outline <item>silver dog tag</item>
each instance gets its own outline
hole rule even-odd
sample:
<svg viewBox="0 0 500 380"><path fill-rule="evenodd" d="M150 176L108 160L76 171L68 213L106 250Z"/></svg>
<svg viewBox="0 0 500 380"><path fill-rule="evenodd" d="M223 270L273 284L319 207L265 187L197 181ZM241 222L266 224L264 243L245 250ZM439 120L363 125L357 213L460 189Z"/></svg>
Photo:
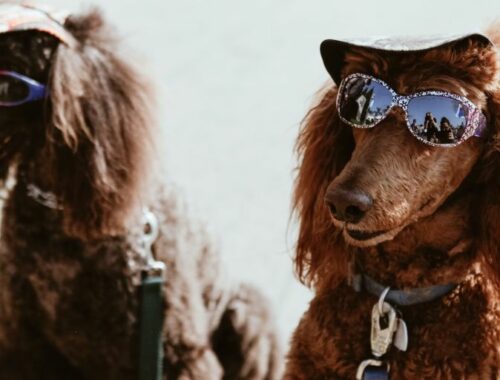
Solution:
<svg viewBox="0 0 500 380"><path fill-rule="evenodd" d="M406 351L408 347L408 340L409 342L407 326L403 319L402 318L398 318L398 325L396 333L394 339L394 346L400 350L401 351Z"/></svg>
<svg viewBox="0 0 500 380"><path fill-rule="evenodd" d="M386 353L392 342L394 334L397 328L397 319L396 312L390 304L384 302L381 304L377 303L372 310L371 335L371 348L372 352L375 357L380 357Z"/></svg>

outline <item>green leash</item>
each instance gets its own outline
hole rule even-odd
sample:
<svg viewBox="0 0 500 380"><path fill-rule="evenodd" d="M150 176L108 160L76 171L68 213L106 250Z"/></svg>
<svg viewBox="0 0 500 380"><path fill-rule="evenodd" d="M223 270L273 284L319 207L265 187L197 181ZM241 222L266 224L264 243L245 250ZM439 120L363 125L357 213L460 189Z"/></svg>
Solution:
<svg viewBox="0 0 500 380"><path fill-rule="evenodd" d="M140 292L141 300L139 327L139 380L161 380L163 377L163 342L162 337L164 314L163 286L165 282L165 266L163 262L154 260L151 248L157 237L158 231L158 224L156 218L153 213L146 211L144 213L146 219L145 224L147 231L144 241L144 247L147 251L147 268L143 273Z"/></svg>
<svg viewBox="0 0 500 380"><path fill-rule="evenodd" d="M141 289L141 305L140 326L139 331L140 335L139 350L139 380L162 380L163 363L163 354L162 335L164 306L162 289L164 282L163 276L146 275L142 280Z"/></svg>

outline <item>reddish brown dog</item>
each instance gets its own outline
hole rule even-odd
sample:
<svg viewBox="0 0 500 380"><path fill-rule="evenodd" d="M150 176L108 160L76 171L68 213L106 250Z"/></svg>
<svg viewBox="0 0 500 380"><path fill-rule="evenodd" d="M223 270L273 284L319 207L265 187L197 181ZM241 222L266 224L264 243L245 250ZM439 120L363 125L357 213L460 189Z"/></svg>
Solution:
<svg viewBox="0 0 500 380"><path fill-rule="evenodd" d="M404 95L424 90L443 90L467 97L486 114L488 122L486 137L473 137L454 148L432 147L419 141L409 132L401 109L397 107L373 129L354 129L339 119L336 104L337 87L330 84L321 94L319 102L306 116L297 142L300 164L295 190L294 206L300 222L300 228L295 261L300 279L315 289L315 296L293 336L285 378L290 380L354 379L359 364L370 356L370 321L372 308L377 299L366 291L356 292L348 284L348 262L355 261L357 268L380 283L398 289L418 288L445 283L459 284L452 292L434 301L401 308L409 333L409 346L406 352L392 348L386 355L391 379L500 379L500 308L498 299L500 279L500 109L499 55L493 44L479 34L425 50L392 52L352 46L345 51L340 65L333 69L341 79L352 73L364 73L382 79L400 94ZM362 215L354 222L345 221L351 205L359 206ZM356 194L365 194L374 201L366 207L360 207ZM500 36L491 35L490 39L500 41Z"/></svg>

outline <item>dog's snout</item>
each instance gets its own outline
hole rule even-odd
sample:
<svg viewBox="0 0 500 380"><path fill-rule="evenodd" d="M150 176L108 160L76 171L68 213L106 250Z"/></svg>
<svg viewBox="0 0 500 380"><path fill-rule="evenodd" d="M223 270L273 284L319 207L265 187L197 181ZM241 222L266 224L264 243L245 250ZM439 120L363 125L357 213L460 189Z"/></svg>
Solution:
<svg viewBox="0 0 500 380"><path fill-rule="evenodd" d="M358 189L351 189L338 186L330 187L325 196L325 201L330 210L331 214L338 220L353 223L359 223L366 213L373 205L373 198L367 193Z"/></svg>

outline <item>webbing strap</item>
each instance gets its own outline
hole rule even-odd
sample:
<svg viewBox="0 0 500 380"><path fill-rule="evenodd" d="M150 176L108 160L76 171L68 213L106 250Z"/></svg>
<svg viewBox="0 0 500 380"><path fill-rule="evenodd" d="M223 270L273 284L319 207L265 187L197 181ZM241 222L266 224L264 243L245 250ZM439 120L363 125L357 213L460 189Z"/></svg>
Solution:
<svg viewBox="0 0 500 380"><path fill-rule="evenodd" d="M403 306L408 306L432 301L444 296L454 290L458 285L454 283L450 283L446 284L440 284L427 287L402 290L395 290L391 289L384 299L394 305ZM374 296L379 297L387 287L365 274L355 274L353 280L353 287L357 292L364 288Z"/></svg>
<svg viewBox="0 0 500 380"><path fill-rule="evenodd" d="M160 276L147 276L142 280L141 289L141 301L139 337L139 380L162 380L162 374L163 350L162 341L163 319L164 311L163 294L162 290L164 279Z"/></svg>

